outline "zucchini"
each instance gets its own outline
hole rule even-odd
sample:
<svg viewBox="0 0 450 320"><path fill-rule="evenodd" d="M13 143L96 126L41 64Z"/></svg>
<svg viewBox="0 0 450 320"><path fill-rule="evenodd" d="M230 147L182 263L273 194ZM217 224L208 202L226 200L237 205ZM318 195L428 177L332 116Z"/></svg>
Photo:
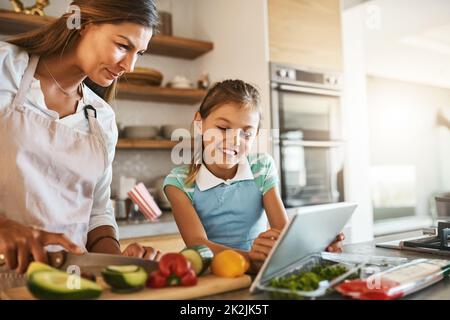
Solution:
<svg viewBox="0 0 450 320"><path fill-rule="evenodd" d="M67 285L71 282L69 277L74 275L57 270L37 270L30 274L27 282L27 286L29 290L36 298L41 299L63 300L74 299L91 299L98 298L102 292L102 287L96 283L82 278L79 279L79 287L73 288Z"/></svg>
<svg viewBox="0 0 450 320"><path fill-rule="evenodd" d="M121 266L109 266L102 270L102 275L105 282L111 287L113 291L120 292L133 292L139 290L143 288L146 282L148 275L146 271L141 267L134 265L125 265Z"/></svg>
<svg viewBox="0 0 450 320"><path fill-rule="evenodd" d="M183 249L181 252L190 262L192 267L196 274L196 275L200 275L204 273L209 267L214 256L214 254L208 246L204 245L198 245Z"/></svg>

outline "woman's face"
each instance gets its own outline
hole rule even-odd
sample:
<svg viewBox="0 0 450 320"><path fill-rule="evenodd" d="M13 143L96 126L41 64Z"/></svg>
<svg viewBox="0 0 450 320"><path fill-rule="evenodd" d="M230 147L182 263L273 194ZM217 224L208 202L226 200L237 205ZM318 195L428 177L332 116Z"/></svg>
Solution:
<svg viewBox="0 0 450 320"><path fill-rule="evenodd" d="M251 148L258 131L258 127L260 119L259 113L251 108L245 108L235 103L227 103L217 108L209 114L206 118L202 120L203 146L203 160L208 164L213 164L220 168L229 169L238 164L241 159L248 154ZM198 121L199 115L196 116Z"/></svg>
<svg viewBox="0 0 450 320"><path fill-rule="evenodd" d="M106 87L112 84L112 82L124 73L133 71L136 61L146 50L153 33L151 29L135 23L124 22L120 24L88 24L80 32L80 41L76 48L76 55L79 62L79 66L90 79L101 86Z"/></svg>

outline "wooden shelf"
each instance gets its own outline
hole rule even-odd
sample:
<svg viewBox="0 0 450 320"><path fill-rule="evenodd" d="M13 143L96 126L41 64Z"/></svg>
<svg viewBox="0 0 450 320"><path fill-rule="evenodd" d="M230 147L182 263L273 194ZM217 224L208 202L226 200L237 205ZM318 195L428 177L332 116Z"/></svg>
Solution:
<svg viewBox="0 0 450 320"><path fill-rule="evenodd" d="M136 139L119 139L116 148L119 149L171 149L178 143L177 141L163 140L156 140Z"/></svg>
<svg viewBox="0 0 450 320"><path fill-rule="evenodd" d="M162 35L155 35L150 42L148 50L149 54L153 54L173 57L178 58L188 59L192 60L212 50L213 48L213 43L205 41L184 38L172 36Z"/></svg>
<svg viewBox="0 0 450 320"><path fill-rule="evenodd" d="M41 27L53 21L55 19L51 17L45 17L37 16L22 14L11 11L0 9L0 33L10 35L18 34L24 32L30 31L37 28Z"/></svg>
<svg viewBox="0 0 450 320"><path fill-rule="evenodd" d="M150 42L148 53L153 54L173 57L187 59L194 59L212 50L213 48L213 43L206 41L197 40L185 38L163 35L155 35ZM55 20L53 17L44 17L27 15L0 9L0 34L12 35L33 30Z"/></svg>
<svg viewBox="0 0 450 320"><path fill-rule="evenodd" d="M119 139L116 148L119 149L150 149L170 150L176 145L180 143L179 141L163 140L136 139Z"/></svg>
<svg viewBox="0 0 450 320"><path fill-rule="evenodd" d="M206 94L206 90L192 89L184 89L161 87L146 86L122 82L117 85L117 99L141 100L139 101L146 100L160 102L164 102L186 104L193 104L201 102Z"/></svg>

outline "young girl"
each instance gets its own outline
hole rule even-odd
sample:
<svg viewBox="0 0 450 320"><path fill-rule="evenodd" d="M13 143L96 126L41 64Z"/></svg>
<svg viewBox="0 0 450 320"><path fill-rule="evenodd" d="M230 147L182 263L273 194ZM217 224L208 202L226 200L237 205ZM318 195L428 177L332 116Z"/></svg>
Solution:
<svg viewBox="0 0 450 320"><path fill-rule="evenodd" d="M260 95L254 87L240 80L227 80L214 85L208 92L195 116L195 123L201 123L201 131L203 139L203 153L200 162L174 168L164 181L164 190L171 204L175 219L186 246L202 244L209 246L215 253L230 248L238 251L250 261L251 271L257 271L266 258L287 221L285 210L277 190L278 178L273 159L267 154L248 154L257 135L261 117ZM339 239L331 245L339 251Z"/></svg>

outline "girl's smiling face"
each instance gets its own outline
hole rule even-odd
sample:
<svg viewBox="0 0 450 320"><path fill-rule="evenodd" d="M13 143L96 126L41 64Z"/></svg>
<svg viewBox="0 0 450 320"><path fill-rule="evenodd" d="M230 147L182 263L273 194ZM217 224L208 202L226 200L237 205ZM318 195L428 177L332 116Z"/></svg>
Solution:
<svg viewBox="0 0 450 320"><path fill-rule="evenodd" d="M242 158L248 154L251 148L258 131L258 127L260 120L260 115L258 111L253 108L240 105L236 103L226 103L221 105L211 112L205 119L201 119L200 114L197 113L195 120L202 120L203 148L203 160L206 164L216 166L217 168L228 169L232 168L239 163Z"/></svg>

